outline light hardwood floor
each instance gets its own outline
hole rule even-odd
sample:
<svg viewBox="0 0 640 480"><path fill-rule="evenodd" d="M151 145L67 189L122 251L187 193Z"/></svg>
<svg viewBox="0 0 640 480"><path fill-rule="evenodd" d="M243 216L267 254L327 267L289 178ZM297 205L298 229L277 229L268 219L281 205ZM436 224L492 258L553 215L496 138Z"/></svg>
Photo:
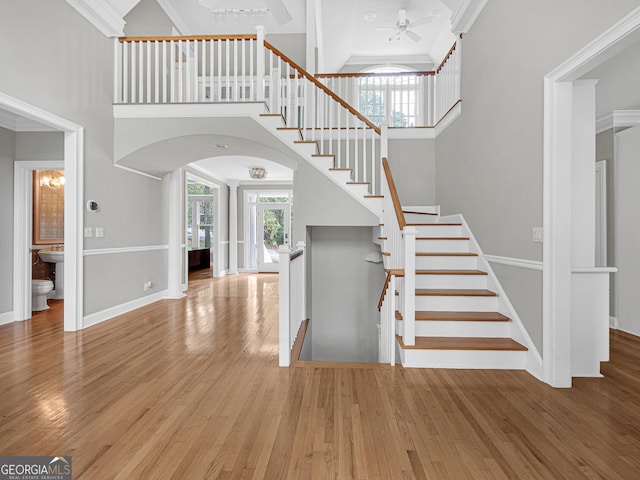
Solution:
<svg viewBox="0 0 640 480"><path fill-rule="evenodd" d="M277 367L277 276L244 274L217 280L193 277L186 299L163 301L77 333L62 333L60 321L51 320L55 312L39 315L31 321L0 327L0 455L73 455L74 479L323 479L575 479L626 480L640 478L640 339L619 332L612 335L611 362L604 366L605 379L576 379L571 390L554 390L521 371L422 370L383 366L326 368L314 363L287 369Z"/></svg>

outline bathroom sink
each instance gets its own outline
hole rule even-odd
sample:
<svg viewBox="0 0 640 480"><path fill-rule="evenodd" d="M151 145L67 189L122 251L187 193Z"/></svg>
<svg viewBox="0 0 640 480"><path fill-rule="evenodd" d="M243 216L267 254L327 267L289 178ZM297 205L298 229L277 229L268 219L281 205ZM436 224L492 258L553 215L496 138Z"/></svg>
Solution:
<svg viewBox="0 0 640 480"><path fill-rule="evenodd" d="M38 251L38 254L43 261L51 263L62 263L64 260L64 251L58 251L46 249L47 250L42 250Z"/></svg>

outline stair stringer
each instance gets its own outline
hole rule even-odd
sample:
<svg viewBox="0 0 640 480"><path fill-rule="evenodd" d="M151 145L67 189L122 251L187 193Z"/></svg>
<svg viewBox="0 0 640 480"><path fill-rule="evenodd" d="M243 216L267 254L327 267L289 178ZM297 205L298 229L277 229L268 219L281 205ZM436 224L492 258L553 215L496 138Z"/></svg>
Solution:
<svg viewBox="0 0 640 480"><path fill-rule="evenodd" d="M542 362L542 358L538 350L521 320L489 263L468 224L462 214L455 214L438 218L440 222L456 222L462 224L462 231L463 235L469 237L470 244L469 248L471 252L478 254L478 268L487 272L488 276L487 281L487 288L497 293L498 311L511 319L510 325L511 329L511 337L515 340L528 348L527 352L522 352L525 357L524 369L537 378L541 380L543 377Z"/></svg>
<svg viewBox="0 0 640 480"><path fill-rule="evenodd" d="M301 158L313 166L346 192L358 202L379 218L382 216L382 198L366 198L365 195L368 195L367 187L362 185L352 185L348 184L344 171L333 171L329 169L333 167L334 160L330 157L313 157L317 152L317 143L295 143L297 135L300 140L300 130L278 130L279 127L287 127L282 116L261 116L257 114L253 116L254 120L294 152Z"/></svg>

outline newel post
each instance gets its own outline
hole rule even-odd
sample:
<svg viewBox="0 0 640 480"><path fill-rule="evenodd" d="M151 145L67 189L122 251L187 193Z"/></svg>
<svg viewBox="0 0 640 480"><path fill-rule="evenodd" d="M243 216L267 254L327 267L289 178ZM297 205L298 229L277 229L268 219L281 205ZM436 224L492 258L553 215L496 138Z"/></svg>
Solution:
<svg viewBox="0 0 640 480"><path fill-rule="evenodd" d="M256 66L257 70L256 74L257 76L257 101L264 101L265 97L264 94L265 56L264 39L265 41L265 29L264 25L258 25L255 27L257 34L257 46L256 50L257 60Z"/></svg>
<svg viewBox="0 0 640 480"><path fill-rule="evenodd" d="M403 231L404 241L404 287L403 291L404 297L404 332L403 341L405 345L410 346L415 345L415 245L417 230L415 227L405 227Z"/></svg>
<svg viewBox="0 0 640 480"><path fill-rule="evenodd" d="M286 367L290 365L291 351L290 326L290 247L286 244L279 247L278 251L279 255L279 366Z"/></svg>

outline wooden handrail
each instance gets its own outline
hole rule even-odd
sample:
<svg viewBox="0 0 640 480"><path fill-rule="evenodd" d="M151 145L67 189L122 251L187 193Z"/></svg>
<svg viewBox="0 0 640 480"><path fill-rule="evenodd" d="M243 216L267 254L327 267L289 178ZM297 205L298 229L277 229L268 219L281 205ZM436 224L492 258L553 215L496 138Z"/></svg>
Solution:
<svg viewBox="0 0 640 480"><path fill-rule="evenodd" d="M405 218L392 175L388 161L386 157L382 157L382 163L386 179L389 187L390 193L394 207L399 226L399 228L401 231L405 228L406 224Z"/></svg>
<svg viewBox="0 0 640 480"><path fill-rule="evenodd" d="M431 76L437 73L434 71L414 71L410 72L381 73L364 72L342 73L327 73L315 74L316 78L341 78L364 77L382 77L405 76Z"/></svg>
<svg viewBox="0 0 640 480"><path fill-rule="evenodd" d="M304 251L305 250L301 249L294 252L290 253L290 261L292 261L301 256L302 254L303 256Z"/></svg>
<svg viewBox="0 0 640 480"><path fill-rule="evenodd" d="M230 34L228 35L200 35L178 36L136 36L120 37L119 39L120 43L133 42L171 41L182 41L215 40L257 40L257 34Z"/></svg>
<svg viewBox="0 0 640 480"><path fill-rule="evenodd" d="M380 310L384 301L390 280L391 276L401 277L404 276L404 269L391 269L386 271L387 275L383 287L379 301L378 306L378 310Z"/></svg>
<svg viewBox="0 0 640 480"><path fill-rule="evenodd" d="M307 72L296 63L275 47L265 40L264 46L288 63L301 74L317 87L328 95L369 127L374 130L377 134L381 133L380 128L376 126L369 120L320 82L312 75Z"/></svg>
<svg viewBox="0 0 640 480"><path fill-rule="evenodd" d="M457 45L457 42L455 42L447 53L438 67L435 71L437 72L435 73L439 73L446 63L455 50Z"/></svg>

